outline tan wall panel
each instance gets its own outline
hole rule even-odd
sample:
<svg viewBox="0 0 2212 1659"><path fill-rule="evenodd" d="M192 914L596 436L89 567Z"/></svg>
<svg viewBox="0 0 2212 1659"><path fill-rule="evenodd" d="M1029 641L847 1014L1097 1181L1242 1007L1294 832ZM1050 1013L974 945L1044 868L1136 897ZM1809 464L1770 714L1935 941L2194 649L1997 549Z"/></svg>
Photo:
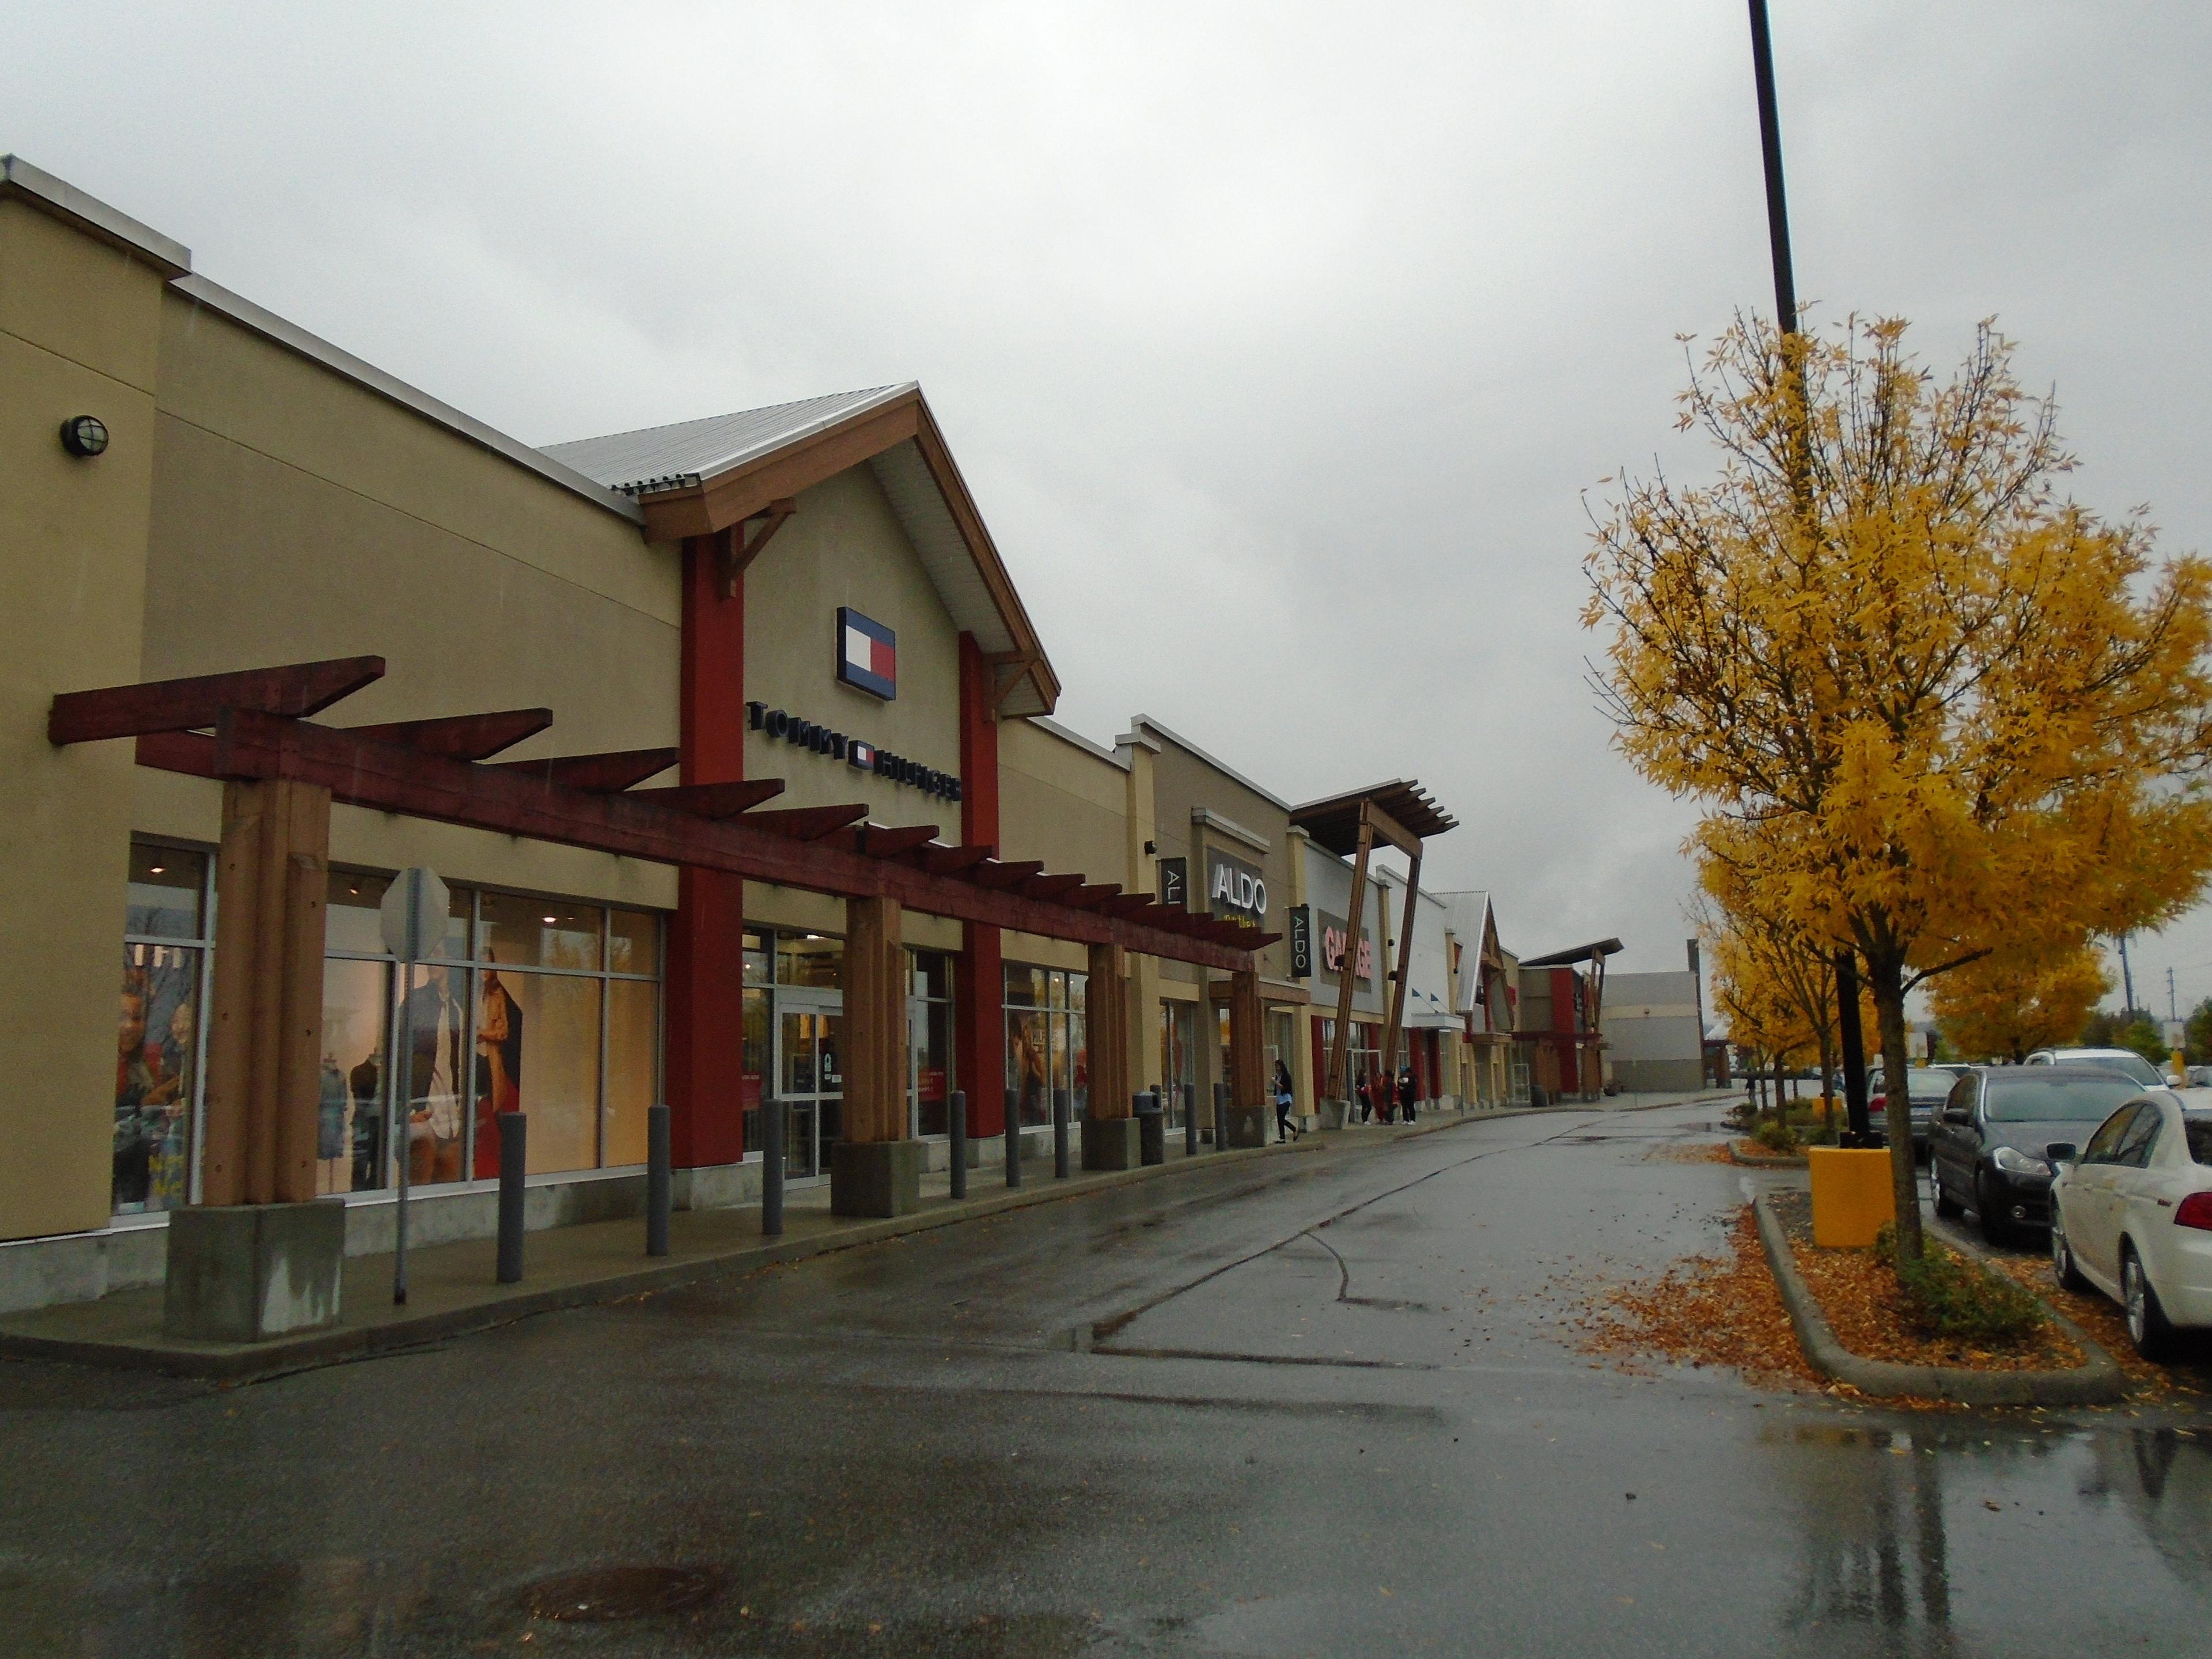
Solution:
<svg viewBox="0 0 2212 1659"><path fill-rule="evenodd" d="M647 545L638 525L313 362L270 343L171 289L163 313L161 404L164 414L368 500L673 625L680 621L680 585L672 552Z"/></svg>
<svg viewBox="0 0 2212 1659"><path fill-rule="evenodd" d="M746 696L951 774L959 774L957 632L872 473L862 466L848 470L799 495L797 511L746 574ZM873 821L890 824L938 823L957 837L960 805L858 770L840 761L753 732L746 738L747 775L786 779L788 789L778 805L866 802ZM897 696L889 703L836 680L836 611L847 605L891 628L896 635Z"/></svg>
<svg viewBox="0 0 2212 1659"><path fill-rule="evenodd" d="M109 1215L115 1050L133 759L129 744L113 742L56 750L45 739L46 711L56 691L126 682L137 678L155 422L149 390L160 291L157 274L15 202L0 202L0 611L6 630L0 665L0 1238L101 1227ZM109 452L93 461L69 457L57 439L61 421L80 412L98 415L112 434Z"/></svg>
<svg viewBox="0 0 2212 1659"><path fill-rule="evenodd" d="M398 508L165 415L161 421L143 667L149 678L221 672L309 659L371 653L387 659L387 678L333 708L324 719L342 725L540 705L554 709L556 726L503 758L676 744L679 626L601 595Z"/></svg>
<svg viewBox="0 0 2212 1659"><path fill-rule="evenodd" d="M1001 856L1010 860L1040 860L1051 873L1084 873L1093 882L1127 884L1127 775L1122 769L1026 720L1009 720L1000 724Z"/></svg>

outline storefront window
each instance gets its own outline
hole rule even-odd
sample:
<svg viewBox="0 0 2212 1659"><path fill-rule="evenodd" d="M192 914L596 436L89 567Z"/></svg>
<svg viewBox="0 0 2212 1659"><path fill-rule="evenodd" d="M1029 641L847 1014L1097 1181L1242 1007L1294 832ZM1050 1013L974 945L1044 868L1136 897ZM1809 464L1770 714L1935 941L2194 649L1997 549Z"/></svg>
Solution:
<svg viewBox="0 0 2212 1659"><path fill-rule="evenodd" d="M781 933L776 936L776 981L780 984L831 989L842 989L842 939L814 933Z"/></svg>
<svg viewBox="0 0 2212 1659"><path fill-rule="evenodd" d="M938 952L909 951L908 961L911 1133L923 1136L946 1134L952 1060L951 958Z"/></svg>
<svg viewBox="0 0 2212 1659"><path fill-rule="evenodd" d="M1194 1007L1187 1001L1163 1001L1161 1005L1161 1072L1168 1127L1180 1127L1183 1126L1184 1094L1187 1087L1194 1087Z"/></svg>
<svg viewBox="0 0 2212 1659"><path fill-rule="evenodd" d="M196 1159L204 1056L202 1021L208 978L210 861L204 853L149 843L133 843L129 872L118 1023L111 1205L117 1214L172 1209L189 1201Z"/></svg>
<svg viewBox="0 0 2212 1659"><path fill-rule="evenodd" d="M1079 1117L1088 1104L1087 1036L1082 1008L1087 979L1083 973L1011 964L1006 968L1005 1015L1006 1038L1005 1082L1008 1108L1021 1125L1035 1126L1050 1123L1054 1092L1066 1092L1072 1117Z"/></svg>

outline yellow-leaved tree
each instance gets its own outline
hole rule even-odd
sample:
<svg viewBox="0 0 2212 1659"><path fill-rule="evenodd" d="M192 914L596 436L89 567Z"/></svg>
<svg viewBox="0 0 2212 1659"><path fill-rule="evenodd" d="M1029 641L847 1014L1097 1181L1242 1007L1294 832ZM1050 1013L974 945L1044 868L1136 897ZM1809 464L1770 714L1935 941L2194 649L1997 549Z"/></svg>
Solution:
<svg viewBox="0 0 2212 1659"><path fill-rule="evenodd" d="M2072 461L2056 438L2051 406L2019 386L2007 342L1985 325L1956 375L1941 383L1907 356L1902 321L1855 322L1819 337L1739 320L1692 368L1679 423L1711 439L1719 469L1706 483L1627 479L1595 526L1585 625L1609 633L1595 684L1616 722L1618 747L1647 776L1706 808L1692 850L1717 857L1813 938L1853 948L1876 1009L1886 1071L1902 1077L1910 1065L1904 1002L1921 981L2000 949L2032 951L2168 920L2195 900L2212 865L2212 806L2200 784L2212 752L2212 570L2195 556L2156 562L2147 524L2099 520L2059 491ZM1921 1249L1905 1091L1889 1092L1888 1127L1902 1254Z"/></svg>
<svg viewBox="0 0 2212 1659"><path fill-rule="evenodd" d="M2075 1042L2093 1010L2114 987L2098 951L2087 942L2056 952L2032 954L1996 951L1941 977L1930 988L1930 1009L1949 1043L1959 1054L1973 1057L2001 1055L2020 1064L2033 1049Z"/></svg>

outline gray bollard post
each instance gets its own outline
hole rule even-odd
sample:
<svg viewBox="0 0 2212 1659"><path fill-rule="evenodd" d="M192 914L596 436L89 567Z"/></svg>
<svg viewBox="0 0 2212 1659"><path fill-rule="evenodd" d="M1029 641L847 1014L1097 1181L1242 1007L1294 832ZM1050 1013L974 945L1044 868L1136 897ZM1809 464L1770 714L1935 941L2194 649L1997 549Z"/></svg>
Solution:
<svg viewBox="0 0 2212 1659"><path fill-rule="evenodd" d="M526 1168L526 1115L519 1112L502 1112L496 1115L500 1150L496 1276L498 1284L520 1283L524 1276L525 1176Z"/></svg>
<svg viewBox="0 0 2212 1659"><path fill-rule="evenodd" d="M967 1106L964 1091L955 1091L951 1093L948 1109L948 1146L950 1164L950 1197L955 1200L965 1200L968 1189Z"/></svg>
<svg viewBox="0 0 2212 1659"><path fill-rule="evenodd" d="M1213 1097L1213 1145L1217 1152L1227 1150L1227 1129L1229 1085L1224 1082L1212 1085Z"/></svg>
<svg viewBox="0 0 2212 1659"><path fill-rule="evenodd" d="M669 1254L672 1198L671 1150L671 1109L663 1103L647 1108L648 1151L646 1248L647 1256L665 1256Z"/></svg>
<svg viewBox="0 0 2212 1659"><path fill-rule="evenodd" d="M1021 1149L1019 1128L1019 1102L1013 1090L1006 1092L1004 1145L1005 1148L1005 1183L1009 1189L1021 1187Z"/></svg>
<svg viewBox="0 0 2212 1659"><path fill-rule="evenodd" d="M1055 1179L1066 1180L1070 1174L1070 1126L1071 1097L1069 1090L1056 1087L1052 1092Z"/></svg>
<svg viewBox="0 0 2212 1659"><path fill-rule="evenodd" d="M1194 1084L1181 1084L1182 1112L1185 1121L1186 1155L1194 1157L1200 1150L1200 1128L1195 1112Z"/></svg>
<svg viewBox="0 0 2212 1659"><path fill-rule="evenodd" d="M763 1163L761 1230L764 1237L781 1237L784 1230L785 1146L787 1108L779 1097L765 1097L760 1109Z"/></svg>

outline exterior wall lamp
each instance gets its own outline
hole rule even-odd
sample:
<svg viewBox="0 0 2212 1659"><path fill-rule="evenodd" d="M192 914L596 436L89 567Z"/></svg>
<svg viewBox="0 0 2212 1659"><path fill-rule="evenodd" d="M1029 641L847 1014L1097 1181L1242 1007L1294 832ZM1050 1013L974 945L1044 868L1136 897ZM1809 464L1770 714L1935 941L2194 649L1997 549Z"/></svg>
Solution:
<svg viewBox="0 0 2212 1659"><path fill-rule="evenodd" d="M59 434L62 445L70 454L82 459L94 458L104 453L109 443L109 432L102 421L92 415L79 415L67 418L61 425Z"/></svg>

